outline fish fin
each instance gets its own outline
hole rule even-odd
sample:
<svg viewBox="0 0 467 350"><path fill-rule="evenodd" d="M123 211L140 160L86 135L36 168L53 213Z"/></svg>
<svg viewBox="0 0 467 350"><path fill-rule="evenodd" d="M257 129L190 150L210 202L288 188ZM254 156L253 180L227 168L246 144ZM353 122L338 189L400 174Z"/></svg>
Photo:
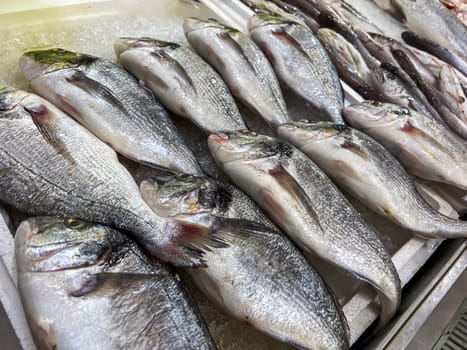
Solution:
<svg viewBox="0 0 467 350"><path fill-rule="evenodd" d="M196 91L195 85L194 85L193 81L190 76L182 65L168 54L167 52L163 51L153 51L155 52L151 52L151 57L152 56L165 63L167 67L169 67L173 69L177 74L180 77L194 90Z"/></svg>
<svg viewBox="0 0 467 350"><path fill-rule="evenodd" d="M404 31L401 35L402 39L408 44L416 48L427 52L433 55L450 64L456 68L460 71L465 75L467 75L467 63L460 57L454 53L450 51L444 47L430 40L420 37L414 33L410 31Z"/></svg>
<svg viewBox="0 0 467 350"><path fill-rule="evenodd" d="M269 170L269 174L274 177L283 189L293 196L296 201L300 203L306 208L307 212L311 213L317 224L321 227L319 217L308 197L308 196L300 185L288 171L288 170L279 164L274 168ZM268 199L274 201L275 205L281 207L281 205L275 202L271 195Z"/></svg>
<svg viewBox="0 0 467 350"><path fill-rule="evenodd" d="M369 154L361 145L350 139L345 139L343 143L339 145L342 148L344 148L355 154L361 158L365 160L369 160L370 159L370 155Z"/></svg>
<svg viewBox="0 0 467 350"><path fill-rule="evenodd" d="M336 160L335 163L336 168L338 171L338 175L335 176L340 177L343 175L347 177L355 179L359 181L362 181L362 179L357 172L354 171L351 167L347 165L344 161Z"/></svg>
<svg viewBox="0 0 467 350"><path fill-rule="evenodd" d="M433 137L427 133L422 129L418 127L409 121L408 121L399 129L403 132L408 133L416 137L422 138L427 140L429 141L427 142L432 144L437 148L444 151L444 152L449 153L448 149L447 149Z"/></svg>
<svg viewBox="0 0 467 350"><path fill-rule="evenodd" d="M285 28L281 27L279 29L273 30L270 32L279 39L289 42L292 46L300 52L306 57L309 57L308 53L303 49L301 45L293 36L289 34ZM296 24L298 23L294 23L292 24Z"/></svg>
<svg viewBox="0 0 467 350"><path fill-rule="evenodd" d="M162 273L146 273L144 274L136 273L104 272L92 274L87 274L83 276L77 281L73 282L71 286L68 290L68 294L73 297L80 297L91 294L108 295L113 293L116 289L127 288L133 285L150 280L173 277L171 275Z"/></svg>
<svg viewBox="0 0 467 350"><path fill-rule="evenodd" d="M245 54L244 50L243 49L232 37L229 32L224 32L217 34L219 38L220 38L227 44L236 52L239 54L251 69L254 72L256 72L254 67ZM219 61L222 62L222 60Z"/></svg>
<svg viewBox="0 0 467 350"><path fill-rule="evenodd" d="M240 219L231 219L216 217L210 228L208 227L188 222L177 220L175 224L178 231L170 243L155 253L160 258L178 267L206 267L207 263L203 258L203 254L214 249L225 248L229 247L233 241L240 235L260 235L264 232L271 232L271 230L263 226L251 221Z"/></svg>
<svg viewBox="0 0 467 350"><path fill-rule="evenodd" d="M39 104L32 104L23 106L24 110L30 115L34 123L38 130L47 142L61 155L72 164L76 163L74 159L68 150L65 144L58 135L59 131L59 125L57 120L45 105L37 103Z"/></svg>
<svg viewBox="0 0 467 350"><path fill-rule="evenodd" d="M66 81L81 89L89 94L94 97L101 98L111 104L117 106L122 112L127 113L126 107L122 103L113 93L111 90L99 82L88 77L85 74L78 70L74 70L73 73L66 77Z"/></svg>

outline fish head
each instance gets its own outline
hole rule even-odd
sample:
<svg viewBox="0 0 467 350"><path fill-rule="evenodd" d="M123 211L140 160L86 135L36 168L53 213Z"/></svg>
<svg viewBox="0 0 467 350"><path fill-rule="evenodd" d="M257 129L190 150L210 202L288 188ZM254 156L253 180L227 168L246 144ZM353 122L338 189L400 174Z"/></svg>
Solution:
<svg viewBox="0 0 467 350"><path fill-rule="evenodd" d="M253 16L251 16L248 22L248 30L251 32L258 29L265 28L281 26L285 24L292 23L296 24L296 23L281 16L276 14L266 13L258 13Z"/></svg>
<svg viewBox="0 0 467 350"><path fill-rule="evenodd" d="M326 28L320 28L317 33L318 38L328 51L332 52L332 56L341 64L346 66L350 69L361 74L369 74L369 68L362 56L354 46L342 36L333 30Z"/></svg>
<svg viewBox="0 0 467 350"><path fill-rule="evenodd" d="M398 123L401 119L405 119L411 115L412 111L410 109L395 104L378 102L376 101L365 101L361 103L348 106L344 111L344 117L348 123L358 129L364 129L388 126L395 123Z"/></svg>
<svg viewBox="0 0 467 350"><path fill-rule="evenodd" d="M22 71L26 78L30 81L39 76L59 70L71 68L77 68L82 66L86 66L95 61L97 58L92 56L69 51L59 48L50 48L48 49L34 49L27 51L20 57L19 64Z"/></svg>
<svg viewBox="0 0 467 350"><path fill-rule="evenodd" d="M14 88L9 86L0 86L0 117L10 111L14 110L28 94L27 92L20 90Z"/></svg>
<svg viewBox="0 0 467 350"><path fill-rule="evenodd" d="M236 32L238 31L227 26L215 19L209 19L205 20L194 17L189 18L185 19L183 25L184 33L187 35L193 32L198 31L210 30L214 29L225 30L231 30Z"/></svg>
<svg viewBox="0 0 467 350"><path fill-rule="evenodd" d="M125 53L135 50L139 50L148 51L152 53L156 53L174 49L179 47L177 43L168 42L147 37L136 38L130 37L122 37L117 40L114 45L114 49L117 56L118 57Z"/></svg>
<svg viewBox="0 0 467 350"><path fill-rule="evenodd" d="M208 141L209 148L214 157L219 163L223 164L241 161L253 161L264 158L279 157L284 156L289 156L292 151L291 146L276 139L247 130L213 134L209 136Z"/></svg>
<svg viewBox="0 0 467 350"><path fill-rule="evenodd" d="M228 207L230 196L229 188L222 184L203 177L194 176L186 174L179 174L174 176L162 178L152 178L144 180L140 186L140 190L145 201L158 215L166 217L178 217L182 216L186 218L201 217L208 215L212 215L216 212L225 211Z"/></svg>
<svg viewBox="0 0 467 350"><path fill-rule="evenodd" d="M20 271L27 272L43 272L64 270L77 268L99 264L111 247L109 238L116 233L112 228L87 222L76 218L68 217L64 218L36 217L22 222L17 231L15 239L17 258L17 264Z"/></svg>
<svg viewBox="0 0 467 350"><path fill-rule="evenodd" d="M299 148L308 144L324 142L335 142L350 131L349 127L345 125L332 123L333 122L320 122L304 120L298 122L282 124L278 129L278 135L282 138L289 141Z"/></svg>

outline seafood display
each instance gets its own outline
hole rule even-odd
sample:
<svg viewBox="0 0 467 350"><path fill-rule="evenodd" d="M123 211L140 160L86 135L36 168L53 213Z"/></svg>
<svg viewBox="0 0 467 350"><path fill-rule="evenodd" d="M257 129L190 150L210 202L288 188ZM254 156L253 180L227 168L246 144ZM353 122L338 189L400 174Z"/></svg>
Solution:
<svg viewBox="0 0 467 350"><path fill-rule="evenodd" d="M374 221L386 221L406 241L415 235L418 241L467 238L466 206L467 175L467 29L452 12L462 13L463 4L453 1L372 1L374 8L400 24L400 31L387 31L383 22L363 14L345 0L234 0L249 12L243 27L219 19L183 16L176 26L179 37L138 30L119 31L110 42L94 37L95 44L107 47L110 56L89 52L75 42L50 42L48 46L25 46L15 58L22 76L0 83L0 207L6 206L18 276L13 278L37 349L293 349L349 349L376 319L368 337L382 329L396 316L407 279L395 259L396 248ZM367 316L366 328L357 332L352 325L356 317L345 305L354 296L371 306L374 317ZM224 334L229 326L240 329L246 340L240 345L230 345ZM341 290L334 281L342 275L350 282ZM223 322L212 321L213 313Z"/></svg>

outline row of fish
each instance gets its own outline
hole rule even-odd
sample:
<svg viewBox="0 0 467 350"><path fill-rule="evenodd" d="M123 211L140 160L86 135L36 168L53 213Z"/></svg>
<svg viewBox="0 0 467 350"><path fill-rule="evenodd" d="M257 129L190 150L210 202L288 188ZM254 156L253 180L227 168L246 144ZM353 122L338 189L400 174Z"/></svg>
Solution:
<svg viewBox="0 0 467 350"><path fill-rule="evenodd" d="M64 333L73 332L45 323L47 310L38 310L33 295L47 283L42 278L52 278L52 290L67 303L101 303L104 334L101 343L124 347L124 339L107 330L125 326L133 313L151 321L137 329L143 347L160 347L173 341L171 348L190 348L188 340L192 335L208 348L214 346L193 305L186 308L187 297L170 268L150 257L116 230L85 221L98 222L129 233L151 254L179 266L184 266L209 299L232 315L281 340L302 348L348 348L349 337L345 317L317 272L257 206L261 208L302 249L315 254L376 287L381 302L380 327L396 313L400 298L400 282L385 246L325 174L377 212L422 236L442 238L466 237L467 224L444 217L423 202L409 177L390 151L410 172L465 188L465 145L441 124L407 108L387 103L369 102L343 109L342 90L332 61L311 30L301 24L268 15L256 15L251 21L251 38L215 21L187 20L184 27L187 38L200 57L187 47L151 39L121 39L114 45L119 60L138 80L110 61L58 49L25 52L19 63L33 90L62 109L122 155L153 167L187 174L150 177L138 187L112 150L51 104L35 95L5 87L0 92L0 161L2 176L0 199L29 214L77 217L87 220L35 218L17 239L23 286L33 280L25 303L37 326L36 340L74 348ZM209 135L208 145L215 159L233 182L257 203L232 186L207 179L158 101L141 85L151 90L167 109L190 120ZM299 93L319 115L336 123L294 123L286 108L278 81ZM284 141L247 131L231 93L264 118ZM156 317L148 317L141 301L127 298L132 290L149 303L163 303ZM155 322L164 324L170 318L163 341L156 336ZM121 263L138 256L141 266L136 269ZM120 302L127 314L104 310ZM167 301L168 289L181 298ZM345 120L368 135L343 125ZM30 241L32 252L24 252ZM69 285L58 283L64 277ZM95 336L89 333L82 341Z"/></svg>

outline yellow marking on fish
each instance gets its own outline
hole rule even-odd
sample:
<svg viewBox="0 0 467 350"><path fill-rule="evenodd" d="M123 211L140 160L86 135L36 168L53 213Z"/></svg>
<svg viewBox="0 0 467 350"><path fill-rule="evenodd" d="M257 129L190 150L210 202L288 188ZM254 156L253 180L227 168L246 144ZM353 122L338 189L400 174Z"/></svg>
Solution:
<svg viewBox="0 0 467 350"><path fill-rule="evenodd" d="M193 213L197 211L199 207L199 202L197 198L193 198L188 201L189 208L188 206L188 212Z"/></svg>

